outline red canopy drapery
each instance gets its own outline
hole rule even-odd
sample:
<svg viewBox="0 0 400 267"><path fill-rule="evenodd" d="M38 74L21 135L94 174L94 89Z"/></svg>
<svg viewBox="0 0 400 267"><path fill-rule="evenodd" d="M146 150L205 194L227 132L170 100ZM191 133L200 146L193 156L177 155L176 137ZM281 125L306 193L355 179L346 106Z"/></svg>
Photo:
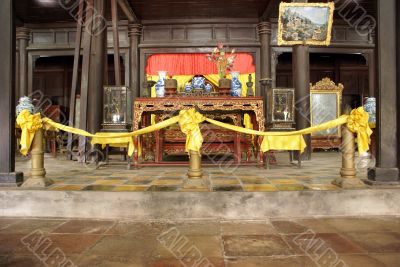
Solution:
<svg viewBox="0 0 400 267"><path fill-rule="evenodd" d="M218 73L215 62L211 62L206 58L206 54L192 53L181 53L179 54L157 54L151 55L148 59L146 69L146 74L151 75L158 75L158 71L167 71L169 76L182 75L194 75L199 74L203 75L210 74L216 74ZM236 53L237 56L232 70L242 73L255 73L255 66L253 62L253 58L250 54L244 53Z"/></svg>

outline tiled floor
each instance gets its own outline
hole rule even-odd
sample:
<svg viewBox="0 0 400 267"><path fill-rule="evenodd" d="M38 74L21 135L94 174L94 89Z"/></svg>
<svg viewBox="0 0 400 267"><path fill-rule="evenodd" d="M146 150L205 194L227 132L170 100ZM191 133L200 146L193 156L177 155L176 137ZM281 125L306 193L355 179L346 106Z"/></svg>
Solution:
<svg viewBox="0 0 400 267"><path fill-rule="evenodd" d="M317 218L279 219L248 221L136 221L45 219L22 219L0 218L0 266L26 267L47 266L113 266L190 267L194 266L207 267L235 266L242 267L326 267L330 266L345 267L400 267L400 217L371 217L341 218Z"/></svg>
<svg viewBox="0 0 400 267"><path fill-rule="evenodd" d="M254 166L240 167L235 165L210 167L203 167L203 173L212 191L251 191L306 190L339 190L339 188L331 184L334 179L338 178L341 165L341 154L337 152L321 152L313 154L313 160L303 163L300 169L296 165L289 162L288 153L276 153L278 165L273 165L268 170ZM138 170L126 170L126 164L116 161L110 165L96 169L91 165L84 165L61 158L56 159L46 155L45 162L47 177L56 182L47 189L52 190L87 190L110 191L184 191L182 186L186 179L187 167L145 167ZM29 177L30 163L28 159L17 158L17 170L22 171ZM363 179L366 177L366 169L359 168L359 177Z"/></svg>

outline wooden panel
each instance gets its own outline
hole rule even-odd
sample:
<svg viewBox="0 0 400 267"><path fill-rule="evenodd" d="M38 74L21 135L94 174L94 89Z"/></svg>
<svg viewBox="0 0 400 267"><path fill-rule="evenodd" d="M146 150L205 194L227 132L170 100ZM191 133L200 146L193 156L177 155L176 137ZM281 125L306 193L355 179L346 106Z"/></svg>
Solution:
<svg viewBox="0 0 400 267"><path fill-rule="evenodd" d="M174 28L176 29L172 29L172 39L175 40L184 40L185 38L185 29L183 28Z"/></svg>
<svg viewBox="0 0 400 267"><path fill-rule="evenodd" d="M68 32L56 32L55 35L55 39L57 44L63 44L68 43Z"/></svg>
<svg viewBox="0 0 400 267"><path fill-rule="evenodd" d="M248 39L252 40L256 39L256 31L255 27L241 27L235 28L237 27L231 27L229 33L230 39L234 40L235 39Z"/></svg>
<svg viewBox="0 0 400 267"><path fill-rule="evenodd" d="M54 43L54 33L52 32L33 32L32 37L33 35L33 43Z"/></svg>
<svg viewBox="0 0 400 267"><path fill-rule="evenodd" d="M146 30L148 29L144 28L143 35L143 41L156 40L169 40L171 35L170 31L172 30L169 28L164 28L154 27L150 29L152 30Z"/></svg>
<svg viewBox="0 0 400 267"><path fill-rule="evenodd" d="M212 28L210 27L208 28L188 28L187 31L187 38L193 40L208 40L212 39L213 35L212 34Z"/></svg>
<svg viewBox="0 0 400 267"><path fill-rule="evenodd" d="M227 39L227 28L225 27L215 27L214 29L215 39L219 40L223 39Z"/></svg>

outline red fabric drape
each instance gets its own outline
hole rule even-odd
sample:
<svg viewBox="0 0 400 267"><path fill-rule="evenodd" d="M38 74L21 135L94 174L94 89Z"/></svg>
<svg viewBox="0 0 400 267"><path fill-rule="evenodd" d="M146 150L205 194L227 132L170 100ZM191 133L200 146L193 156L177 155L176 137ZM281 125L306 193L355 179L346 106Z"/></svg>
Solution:
<svg viewBox="0 0 400 267"><path fill-rule="evenodd" d="M146 74L151 75L158 75L158 71L162 70L167 71L169 76L177 75L216 74L218 73L215 62L211 62L206 58L206 54L186 53L184 54L159 54L151 55L148 59L146 69ZM236 53L237 56L232 70L242 73L255 73L255 67L252 56L246 53Z"/></svg>

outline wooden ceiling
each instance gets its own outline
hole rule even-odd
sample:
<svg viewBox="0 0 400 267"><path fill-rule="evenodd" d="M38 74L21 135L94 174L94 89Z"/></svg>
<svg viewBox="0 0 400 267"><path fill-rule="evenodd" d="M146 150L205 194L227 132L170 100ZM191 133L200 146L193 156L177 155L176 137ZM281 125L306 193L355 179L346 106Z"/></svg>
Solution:
<svg viewBox="0 0 400 267"><path fill-rule="evenodd" d="M212 18L260 18L270 2L277 2L276 0L128 0L136 15L141 20L176 19L199 18L203 19ZM74 20L69 10L64 9L58 4L59 0L20 0L15 1L16 15L18 20L24 23L42 23L65 22L73 22ZM376 0L355 0L372 16L376 16ZM278 5L275 3L271 13L271 17L277 17L278 11ZM110 0L105 0L107 4L107 18L110 18ZM308 2L328 2L325 0L311 0ZM120 10L119 14L121 19L125 18ZM337 0L339 4L349 0ZM75 14L76 11L71 13Z"/></svg>

